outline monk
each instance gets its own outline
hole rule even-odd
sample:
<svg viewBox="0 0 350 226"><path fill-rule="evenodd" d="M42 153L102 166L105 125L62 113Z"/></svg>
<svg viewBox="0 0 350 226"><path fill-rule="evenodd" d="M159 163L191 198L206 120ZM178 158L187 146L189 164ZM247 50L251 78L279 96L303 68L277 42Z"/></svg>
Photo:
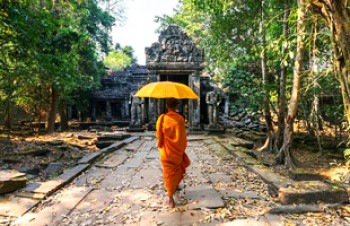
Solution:
<svg viewBox="0 0 350 226"><path fill-rule="evenodd" d="M169 207L174 208L175 206L175 202L173 196L178 186L183 178L185 173L185 169L190 165L190 161L188 157L185 152L187 145L187 141L185 125L185 121L183 117L175 111L177 104L177 100L174 98L167 98L166 101L166 105L167 113L160 115L157 121L156 126L156 136L158 140L157 146L160 150L160 159L162 164L163 170L164 183L166 188L168 197L167 204Z"/></svg>

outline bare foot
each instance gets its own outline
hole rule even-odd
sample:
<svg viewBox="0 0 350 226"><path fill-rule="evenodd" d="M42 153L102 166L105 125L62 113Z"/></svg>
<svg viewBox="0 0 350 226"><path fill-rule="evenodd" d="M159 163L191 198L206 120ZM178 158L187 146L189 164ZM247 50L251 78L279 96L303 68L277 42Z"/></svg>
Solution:
<svg viewBox="0 0 350 226"><path fill-rule="evenodd" d="M167 206L170 208L175 208L175 202L173 198L174 197L168 197L167 201L166 202Z"/></svg>

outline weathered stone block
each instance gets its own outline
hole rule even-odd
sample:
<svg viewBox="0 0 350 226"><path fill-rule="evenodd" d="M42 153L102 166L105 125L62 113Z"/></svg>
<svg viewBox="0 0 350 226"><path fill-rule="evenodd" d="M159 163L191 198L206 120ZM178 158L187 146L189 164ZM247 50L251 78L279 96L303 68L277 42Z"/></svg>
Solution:
<svg viewBox="0 0 350 226"><path fill-rule="evenodd" d="M5 171L0 171L0 194L3 194L15 191L25 186L26 184L26 177L24 173L21 173L17 171L11 170L3 170Z"/></svg>

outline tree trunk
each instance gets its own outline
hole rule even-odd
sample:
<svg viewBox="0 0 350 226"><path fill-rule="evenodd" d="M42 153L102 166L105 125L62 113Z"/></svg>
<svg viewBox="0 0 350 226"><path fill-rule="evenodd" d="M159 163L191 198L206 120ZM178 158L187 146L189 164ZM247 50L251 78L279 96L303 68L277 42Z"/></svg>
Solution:
<svg viewBox="0 0 350 226"><path fill-rule="evenodd" d="M68 117L68 108L65 104L61 103L59 106L60 122L60 126L62 131L67 131L69 129L68 120L69 120Z"/></svg>
<svg viewBox="0 0 350 226"><path fill-rule="evenodd" d="M283 136L285 119L286 109L286 90L287 72L287 68L283 61L282 64L280 78L279 89L278 122L278 130L277 130L274 142L274 151L278 151L281 147L283 142ZM283 37L286 43L288 40L288 35L289 37L288 28L289 30L288 22L290 11L290 9L289 0L285 0L284 3L283 29ZM282 48L282 58L283 60L287 53L288 55L288 45L283 45Z"/></svg>
<svg viewBox="0 0 350 226"><path fill-rule="evenodd" d="M344 108L348 123L350 122L350 85L349 81L350 57L350 9L350 1L338 0L313 0L312 3L316 12L320 13L324 17L327 22L329 27L332 32L332 40L334 63L333 62L334 70L335 74L338 79L340 83L341 89Z"/></svg>
<svg viewBox="0 0 350 226"><path fill-rule="evenodd" d="M11 99L10 101L10 96L7 96L6 102L5 115L5 122L7 133L7 139L10 140L11 134L11 114L10 112L11 108L10 103Z"/></svg>
<svg viewBox="0 0 350 226"><path fill-rule="evenodd" d="M281 148L278 156L280 161L284 161L287 167L294 168L295 166L290 150L293 140L293 129L294 121L296 117L298 108L300 87L301 82L301 78L303 74L303 58L305 47L305 38L306 14L307 4L309 0L298 0L298 9L297 32L297 51L295 60L294 65L293 83L292 92L288 108L288 114L285 126L283 144Z"/></svg>
<svg viewBox="0 0 350 226"><path fill-rule="evenodd" d="M49 133L53 133L54 131L55 122L57 110L58 103L59 97L59 93L57 89L52 85L51 92L51 101L50 110L48 115L46 129L48 134Z"/></svg>
<svg viewBox="0 0 350 226"><path fill-rule="evenodd" d="M261 59L262 75L264 90L263 115L264 113L265 122L267 130L266 133L266 140L263 146L258 149L258 151L264 151L271 150L271 146L273 138L273 127L271 113L269 105L270 103L270 96L268 87L269 79L266 67L266 33L264 19L264 0L261 3L262 7L261 14L261 34L262 44Z"/></svg>
<svg viewBox="0 0 350 226"><path fill-rule="evenodd" d="M317 68L317 58L316 54L317 50L316 44L317 36L317 23L318 17L314 17L313 19L312 32L310 33L309 58L309 78L311 81L313 89L313 99L311 107L311 109L309 117L308 129L309 133L311 136L316 138L318 147L320 153L322 153L322 147L320 138L319 134L320 130L322 127L320 117L321 119L320 113L319 94L315 91L316 89L319 85L317 81L316 75L318 73Z"/></svg>

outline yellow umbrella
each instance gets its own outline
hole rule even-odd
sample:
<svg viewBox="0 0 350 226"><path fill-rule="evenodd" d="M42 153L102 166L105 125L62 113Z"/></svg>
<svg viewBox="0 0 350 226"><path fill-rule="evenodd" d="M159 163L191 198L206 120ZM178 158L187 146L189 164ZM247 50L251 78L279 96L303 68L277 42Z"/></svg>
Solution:
<svg viewBox="0 0 350 226"><path fill-rule="evenodd" d="M178 99L197 99L198 97L191 88L183 84L175 82L165 81L159 81L161 82L156 82L150 83L142 87L135 95L135 96L139 97L160 98L170 98L172 97Z"/></svg>

